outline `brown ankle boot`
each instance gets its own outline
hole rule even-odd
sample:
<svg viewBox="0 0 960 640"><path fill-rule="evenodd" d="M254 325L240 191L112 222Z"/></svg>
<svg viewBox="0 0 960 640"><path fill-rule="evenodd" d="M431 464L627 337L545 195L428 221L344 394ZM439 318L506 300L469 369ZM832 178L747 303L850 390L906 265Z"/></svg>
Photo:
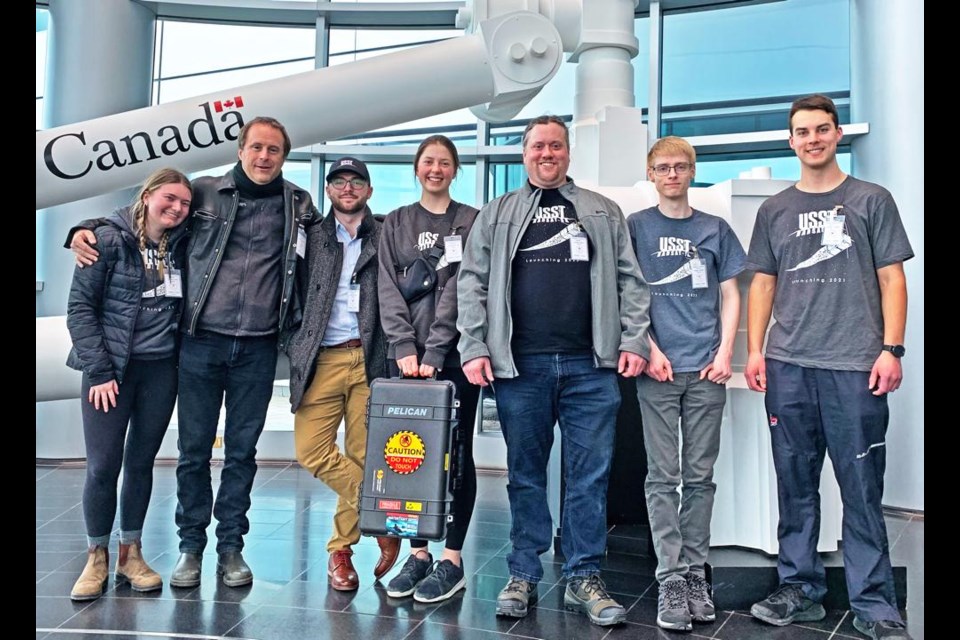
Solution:
<svg viewBox="0 0 960 640"><path fill-rule="evenodd" d="M70 596L72 600L79 601L93 600L99 598L105 591L108 579L108 551L106 547L100 546L93 546L88 548L88 557L85 567L73 588Z"/></svg>
<svg viewBox="0 0 960 640"><path fill-rule="evenodd" d="M115 573L115 578L118 583L129 583L132 589L139 592L144 592L156 590L162 588L162 579L160 575L147 565L142 556L140 541L135 543L119 545L119 553Z"/></svg>

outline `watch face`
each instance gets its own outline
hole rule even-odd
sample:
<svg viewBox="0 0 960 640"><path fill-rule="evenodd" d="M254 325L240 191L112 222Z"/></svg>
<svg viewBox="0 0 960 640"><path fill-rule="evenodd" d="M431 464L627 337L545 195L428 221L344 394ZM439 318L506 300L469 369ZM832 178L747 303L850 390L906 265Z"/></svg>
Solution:
<svg viewBox="0 0 960 640"><path fill-rule="evenodd" d="M884 348L892 353L895 357L900 358L905 355L905 347L902 345L891 345Z"/></svg>

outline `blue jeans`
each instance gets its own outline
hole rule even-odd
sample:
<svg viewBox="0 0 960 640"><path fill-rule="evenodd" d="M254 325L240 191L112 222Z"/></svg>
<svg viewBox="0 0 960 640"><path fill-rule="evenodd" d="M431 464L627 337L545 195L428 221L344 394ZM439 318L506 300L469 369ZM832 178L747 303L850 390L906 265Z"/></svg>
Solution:
<svg viewBox="0 0 960 640"><path fill-rule="evenodd" d="M217 520L217 553L243 550L243 536L250 530L246 514L250 506L250 494L256 472L256 446L264 426L267 409L272 394L277 358L277 336L257 337L235 337L200 331L196 336L183 336L180 353L178 414L179 426L177 480L178 503L176 513L181 552L202 553L207 541L206 529L214 515ZM224 434L225 459L215 504L212 491L210 463L221 407L224 402L226 407Z"/></svg>
<svg viewBox="0 0 960 640"><path fill-rule="evenodd" d="M544 575L539 555L551 548L552 522L547 500L547 465L554 437L554 425L559 421L565 491L561 527L561 547L566 560L562 571L566 578L599 574L601 560L605 553L607 532L606 509L608 481L612 462L617 412L620 404L620 394L615 370L595 368L591 355L537 354L514 356L518 376L511 379L499 379L494 382L498 411L507 448L508 468L508 492L512 517L511 540L513 549L507 558L510 575L536 584Z"/></svg>
<svg viewBox="0 0 960 640"><path fill-rule="evenodd" d="M822 602L827 590L825 571L817 549L820 526L820 479L825 453L829 452L843 502L842 545L845 574L851 610L863 621L901 620L897 605L882 504L886 453L885 438L889 416L886 395L874 396L868 389L869 372L806 368L767 358L767 390L765 404L769 419L773 455L778 483L779 512L778 537L779 546L778 569L781 584L797 584L813 600Z"/></svg>

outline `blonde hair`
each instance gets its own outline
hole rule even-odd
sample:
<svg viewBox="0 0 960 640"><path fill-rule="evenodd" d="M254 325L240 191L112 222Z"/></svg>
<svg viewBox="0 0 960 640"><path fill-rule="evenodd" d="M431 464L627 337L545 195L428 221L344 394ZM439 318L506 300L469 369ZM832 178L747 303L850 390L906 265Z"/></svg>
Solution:
<svg viewBox="0 0 960 640"><path fill-rule="evenodd" d="M147 208L144 202L144 196L151 194L161 187L168 184L180 184L184 186L192 193L192 186L188 178L178 170L171 168L163 168L151 173L144 182L131 205L134 223L134 230L138 238L140 250L146 267L146 246L147 242L146 227L146 220ZM161 278L163 277L163 265L167 250L169 235L169 230L165 230L158 245L158 271Z"/></svg>
<svg viewBox="0 0 960 640"><path fill-rule="evenodd" d="M696 165L696 153L693 147L683 138L676 136L668 136L658 139L648 152L647 161L648 167L652 167L654 159L658 155L666 156L677 155L684 155L692 165Z"/></svg>

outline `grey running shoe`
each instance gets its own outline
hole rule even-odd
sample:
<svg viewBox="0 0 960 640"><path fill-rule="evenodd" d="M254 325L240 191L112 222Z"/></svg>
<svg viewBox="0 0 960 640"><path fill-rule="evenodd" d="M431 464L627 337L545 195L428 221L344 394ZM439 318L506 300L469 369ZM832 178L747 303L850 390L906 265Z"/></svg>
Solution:
<svg viewBox="0 0 960 640"><path fill-rule="evenodd" d="M715 621L716 617L715 607L712 598L712 589L710 584L706 581L705 577L693 572L689 572L686 576L686 580L688 589L688 603L690 616L694 622L711 622Z"/></svg>
<svg viewBox="0 0 960 640"><path fill-rule="evenodd" d="M537 585L516 577L511 577L506 585L498 595L496 603L496 615L521 618L527 615L529 605L535 604L537 600Z"/></svg>
<svg viewBox="0 0 960 640"><path fill-rule="evenodd" d="M907 632L905 623L897 621L880 621L870 622L862 621L859 617L855 617L853 623L856 630L875 640L913 640Z"/></svg>
<svg viewBox="0 0 960 640"><path fill-rule="evenodd" d="M600 626L609 626L618 624L624 621L626 617L626 610L609 595L602 580L597 574L582 578L572 578L568 581L564 595L565 609L581 611L586 614L591 622Z"/></svg>
<svg viewBox="0 0 960 640"><path fill-rule="evenodd" d="M799 585L789 584L780 587L764 600L753 605L750 612L753 616L763 621L776 626L785 626L794 622L822 620L826 614L824 607L819 603L815 602L804 594L802 589Z"/></svg>
<svg viewBox="0 0 960 640"><path fill-rule="evenodd" d="M657 623L660 628L679 631L689 631L693 629L691 613L689 605L689 592L687 579L675 578L659 584Z"/></svg>
<svg viewBox="0 0 960 640"><path fill-rule="evenodd" d="M432 603L447 600L459 591L465 588L466 583L465 574L462 568L448 560L443 560L435 564L428 576L420 582L413 595L415 601L423 603Z"/></svg>
<svg viewBox="0 0 960 640"><path fill-rule="evenodd" d="M407 597L414 593L422 581L429 575L433 561L432 556L428 556L429 559L419 559L415 554L411 554L408 558L398 574L388 583L386 591L388 596L395 598Z"/></svg>

